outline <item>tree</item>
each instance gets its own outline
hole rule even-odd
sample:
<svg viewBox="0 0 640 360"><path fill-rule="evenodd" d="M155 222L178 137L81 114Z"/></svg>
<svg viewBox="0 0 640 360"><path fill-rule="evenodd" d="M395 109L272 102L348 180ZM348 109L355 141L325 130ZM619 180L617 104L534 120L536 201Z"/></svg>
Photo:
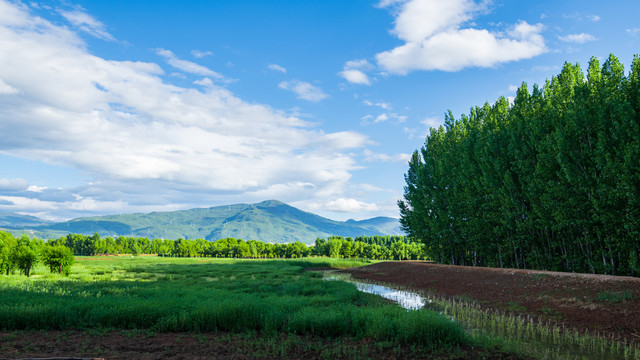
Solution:
<svg viewBox="0 0 640 360"><path fill-rule="evenodd" d="M12 250L12 246L14 241L9 240L14 240L12 234L1 232L0 230L0 275L5 273L8 275L14 269L15 265L11 256Z"/></svg>
<svg viewBox="0 0 640 360"><path fill-rule="evenodd" d="M50 271L53 273L57 271L60 275L64 272L65 275L68 275L71 266L75 260L73 253L70 249L62 245L58 245L54 246L44 246L41 257L44 264L49 267Z"/></svg>
<svg viewBox="0 0 640 360"><path fill-rule="evenodd" d="M31 270L38 262L38 253L34 243L25 235L18 239L17 245L10 254L11 260L15 265L26 277L30 276Z"/></svg>
<svg viewBox="0 0 640 360"><path fill-rule="evenodd" d="M441 128L431 130L423 147L412 155L405 178L404 198L399 203L402 229L412 237L424 243L426 254L437 262L467 265L546 269L550 270L618 274L637 274L640 270L640 161L640 58L635 55L628 78L619 60L611 54L601 67L595 57L590 61L586 77L578 64L565 63L561 72L540 88L535 84L531 93L523 82L512 103L501 97L495 104L472 108L469 114L456 119L449 111Z"/></svg>

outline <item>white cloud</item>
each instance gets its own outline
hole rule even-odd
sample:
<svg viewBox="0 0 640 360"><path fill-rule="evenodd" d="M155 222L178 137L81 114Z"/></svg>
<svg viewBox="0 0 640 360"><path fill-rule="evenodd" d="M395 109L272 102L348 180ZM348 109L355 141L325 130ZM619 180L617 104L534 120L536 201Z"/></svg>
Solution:
<svg viewBox="0 0 640 360"><path fill-rule="evenodd" d="M433 117L428 117L420 121L420 124L425 126L421 128L419 127L412 128L410 127L404 127L403 130L406 135L407 135L408 139L412 139L417 137L423 139L427 136L432 128L437 129L443 124L443 120L439 118Z"/></svg>
<svg viewBox="0 0 640 360"><path fill-rule="evenodd" d="M268 69L286 74L287 72L286 68L283 67L277 64L268 64L267 67Z"/></svg>
<svg viewBox="0 0 640 360"><path fill-rule="evenodd" d="M156 53L161 56L164 57L168 64L178 69L188 73L199 75L208 76L220 79L225 78L222 75L204 66L194 63L190 61L179 59L172 51L160 48L156 49Z"/></svg>
<svg viewBox="0 0 640 360"><path fill-rule="evenodd" d="M23 179L12 179L0 178L0 191L22 191L27 190L28 186L28 183Z"/></svg>
<svg viewBox="0 0 640 360"><path fill-rule="evenodd" d="M634 36L640 33L640 28L628 28L630 29L626 29L626 32L632 36Z"/></svg>
<svg viewBox="0 0 640 360"><path fill-rule="evenodd" d="M597 22L601 19L600 16L596 15L587 15L587 17L590 21Z"/></svg>
<svg viewBox="0 0 640 360"><path fill-rule="evenodd" d="M363 99L363 103L368 106L375 106L385 110L389 110L392 108L391 104L383 102L374 102L365 99L364 101Z"/></svg>
<svg viewBox="0 0 640 360"><path fill-rule="evenodd" d="M586 33L582 33L578 34L571 34L564 36L559 36L558 39L564 42L567 42L581 44L588 42L597 40L594 36Z"/></svg>
<svg viewBox="0 0 640 360"><path fill-rule="evenodd" d="M389 117L386 113L382 113L374 119L373 123L378 123L386 121L390 118Z"/></svg>
<svg viewBox="0 0 640 360"><path fill-rule="evenodd" d="M406 43L388 51L377 54L376 58L380 67L391 73L403 75L416 70L432 70L457 71L467 67L491 67L501 63L531 58L547 51L544 40L540 34L543 28L542 24L532 25L522 20L505 33L491 32L485 29L463 28L463 24L471 20L477 12L486 8L470 0L439 1L435 0L410 0L401 2L397 1L399 8L396 14L395 28L391 32Z"/></svg>
<svg viewBox="0 0 640 360"><path fill-rule="evenodd" d="M361 118L361 125L365 126L366 125L381 123L386 122L392 120L396 123L401 123L406 122L407 116L396 114L398 113L387 113L385 112L375 117L371 115L366 115ZM373 119L373 121L370 120Z"/></svg>
<svg viewBox="0 0 640 360"><path fill-rule="evenodd" d="M355 199L349 198L340 198L328 202L322 205L323 209L328 211L345 212L359 212L374 211L378 210L378 206L376 204L363 202Z"/></svg>
<svg viewBox="0 0 640 360"><path fill-rule="evenodd" d="M59 13L70 23L82 31L90 35L104 40L115 41L114 37L107 31L105 25L90 15L81 7L78 7L73 10L60 10Z"/></svg>
<svg viewBox="0 0 640 360"><path fill-rule="evenodd" d="M194 81L193 83L199 85L206 87L211 87L214 85L213 81L209 78L206 77L199 80Z"/></svg>
<svg viewBox="0 0 640 360"><path fill-rule="evenodd" d="M365 73L359 70L353 69L349 70L344 70L339 74L346 80L351 83L357 84L370 85L370 81Z"/></svg>
<svg viewBox="0 0 640 360"><path fill-rule="evenodd" d="M31 192L35 192L40 193L47 189L49 189L45 186L30 185L26 190Z"/></svg>
<svg viewBox="0 0 640 360"><path fill-rule="evenodd" d="M56 216L50 216L57 210L62 210L66 211L70 210L81 213L85 212L98 210L103 211L116 211L126 206L126 202L122 201L101 201L91 198L86 198L79 196L72 201L62 201L64 202L43 200L21 196L0 196L0 201L10 202L13 205L0 205L0 209L11 210L18 208L23 212L30 214L38 212L46 219L59 220L63 219Z"/></svg>
<svg viewBox="0 0 640 360"><path fill-rule="evenodd" d="M115 210L119 212L171 210L254 199L251 194L259 194L258 202L287 187L297 189L299 197L311 201L326 195L339 194L351 178L351 171L358 168L350 149L362 148L368 141L366 136L355 132L328 133L299 118L265 105L247 102L209 80L218 77L210 69L178 59L169 50L157 50L175 67L205 77L189 88L165 83L163 69L155 63L107 60L91 54L76 31L34 16L23 6L0 0L0 79L11 86L14 95L0 97L0 154L77 169L93 182L71 189L45 189L46 183L34 188L15 180L2 180L5 187L16 192L10 196L4 193L3 208L65 218ZM285 86L299 93L301 98L317 101L327 97L319 88L292 80Z"/></svg>
<svg viewBox="0 0 640 360"><path fill-rule="evenodd" d="M432 117L428 117L424 119L420 122L420 123L424 125L428 128L438 128L443 124L443 120L439 118Z"/></svg>
<svg viewBox="0 0 640 360"><path fill-rule="evenodd" d="M283 81L278 84L279 88L291 91L297 94L299 99L306 100L314 102L318 102L329 97L329 96L322 91L322 89L311 84L310 83L297 80L292 80L290 81Z"/></svg>
<svg viewBox="0 0 640 360"><path fill-rule="evenodd" d="M342 71L338 74L346 80L351 83L357 84L370 85L371 83L365 71L371 71L374 67L366 59L357 60L347 61L344 66Z"/></svg>
<svg viewBox="0 0 640 360"><path fill-rule="evenodd" d="M191 53L195 58L202 58L207 56L211 56L214 54L210 51L192 50Z"/></svg>
<svg viewBox="0 0 640 360"><path fill-rule="evenodd" d="M401 153L391 155L380 153L375 153L367 149L365 149L363 153L365 157L365 161L370 162L406 162L410 160L411 154Z"/></svg>
<svg viewBox="0 0 640 360"><path fill-rule="evenodd" d="M408 0L381 0L377 5L376 3L376 7L382 7L380 8L388 7L393 5L397 5L397 4L406 2Z"/></svg>

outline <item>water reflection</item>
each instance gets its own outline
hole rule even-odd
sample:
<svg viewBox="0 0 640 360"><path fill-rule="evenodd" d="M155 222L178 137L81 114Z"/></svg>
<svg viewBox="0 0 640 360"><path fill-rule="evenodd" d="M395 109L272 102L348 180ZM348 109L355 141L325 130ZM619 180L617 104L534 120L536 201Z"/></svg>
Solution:
<svg viewBox="0 0 640 360"><path fill-rule="evenodd" d="M411 310L415 310L423 308L425 304L425 300L417 294L405 291L396 290L380 285L360 283L355 283L356 286L360 291L381 296L386 299L391 300L397 303L402 307Z"/></svg>
<svg viewBox="0 0 640 360"><path fill-rule="evenodd" d="M400 306L406 309L413 310L422 309L427 304L432 302L424 298L416 293L400 290L390 288L385 286L357 281L353 281L348 274L326 272L324 278L326 280L336 280L348 282L354 284L358 290L367 293L378 295L384 298L395 302Z"/></svg>

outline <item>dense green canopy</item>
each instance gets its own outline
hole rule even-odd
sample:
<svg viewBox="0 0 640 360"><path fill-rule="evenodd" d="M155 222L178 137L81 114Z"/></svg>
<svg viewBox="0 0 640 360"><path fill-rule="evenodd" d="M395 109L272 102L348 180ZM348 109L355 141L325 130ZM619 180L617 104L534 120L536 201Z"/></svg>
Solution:
<svg viewBox="0 0 640 360"><path fill-rule="evenodd" d="M403 200L399 201L402 228L412 237L421 239L426 245L429 256L438 262L467 265L546 269L566 271L639 275L640 268L640 59L635 55L628 77L617 58L612 55L602 65L593 57L585 77L578 64L565 64L560 74L540 88L536 84L530 93L526 84L522 83L512 104L503 97L494 103L471 109L469 114L456 119L449 112L443 127L432 129L420 151L415 151L409 163Z"/></svg>

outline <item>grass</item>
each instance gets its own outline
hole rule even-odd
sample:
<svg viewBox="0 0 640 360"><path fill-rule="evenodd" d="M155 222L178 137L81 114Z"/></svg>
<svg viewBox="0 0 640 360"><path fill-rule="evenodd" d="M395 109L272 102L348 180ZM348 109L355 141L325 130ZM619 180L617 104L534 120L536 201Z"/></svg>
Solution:
<svg viewBox="0 0 640 360"><path fill-rule="evenodd" d="M480 308L477 304L451 299L432 298L432 301L443 309L443 313L453 318L469 329L476 329L473 333L474 340L487 348L495 347L507 351L512 351L525 354L541 359L613 359L640 360L640 348L612 339L602 338L555 325L531 318L502 312L493 312Z"/></svg>
<svg viewBox="0 0 640 360"><path fill-rule="evenodd" d="M321 274L305 271L306 268L362 266L363 261L318 258L290 260L247 260L217 259L81 257L73 267L70 277L50 274L38 267L31 278L16 275L2 276L0 283L0 328L6 331L21 330L60 330L83 329L97 333L113 330L125 331L132 336L139 336L140 332L241 333L277 336L288 334L295 336L312 336L327 339L367 339L390 346L416 347L425 350L451 349L470 344L470 339L459 325L433 311L407 311L387 302L376 296L359 292L351 283L321 281Z"/></svg>
<svg viewBox="0 0 640 360"><path fill-rule="evenodd" d="M597 295L597 300L601 301L605 301L611 304L614 303L618 303L633 299L633 293L629 290L618 292L599 292Z"/></svg>

